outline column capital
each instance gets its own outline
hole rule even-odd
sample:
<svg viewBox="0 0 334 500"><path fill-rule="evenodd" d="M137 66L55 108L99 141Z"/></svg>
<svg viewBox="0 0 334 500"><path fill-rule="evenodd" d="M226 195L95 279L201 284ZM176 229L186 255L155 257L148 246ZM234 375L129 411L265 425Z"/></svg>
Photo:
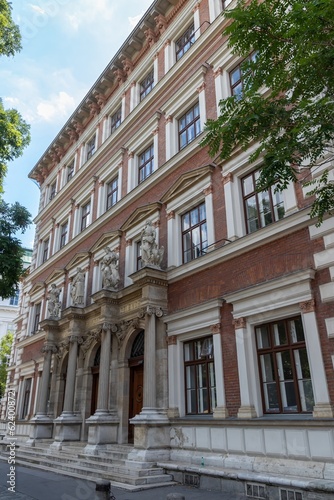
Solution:
<svg viewBox="0 0 334 500"><path fill-rule="evenodd" d="M74 343L78 343L78 345L84 344L83 343L83 337L75 335L70 335L69 339L69 343L74 344Z"/></svg>
<svg viewBox="0 0 334 500"><path fill-rule="evenodd" d="M315 301L314 299L310 299L312 300L301 302L299 305L300 308L302 313L307 313L316 311L315 310Z"/></svg>
<svg viewBox="0 0 334 500"><path fill-rule="evenodd" d="M238 318L233 319L233 324L235 329L241 329L246 328L246 318L242 317Z"/></svg>
<svg viewBox="0 0 334 500"><path fill-rule="evenodd" d="M147 305L145 309L144 307L139 313L139 318L143 318L146 314L150 316L155 316L159 318L165 315L165 313L160 306L156 307L157 306Z"/></svg>
<svg viewBox="0 0 334 500"><path fill-rule="evenodd" d="M167 342L168 347L170 345L176 345L177 343L177 336L175 335L171 335L173 336L167 336L166 340Z"/></svg>
<svg viewBox="0 0 334 500"><path fill-rule="evenodd" d="M50 343L46 343L42 348L41 351L45 354L49 352L56 354L58 351L58 349L56 345Z"/></svg>
<svg viewBox="0 0 334 500"><path fill-rule="evenodd" d="M217 324L211 325L210 328L212 334L217 334L221 332L221 324L219 323Z"/></svg>

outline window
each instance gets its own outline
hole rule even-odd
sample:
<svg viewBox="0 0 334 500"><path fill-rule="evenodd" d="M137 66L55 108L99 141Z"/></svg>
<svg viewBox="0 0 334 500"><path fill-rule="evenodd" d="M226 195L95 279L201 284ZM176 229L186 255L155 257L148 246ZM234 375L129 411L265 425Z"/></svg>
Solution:
<svg viewBox="0 0 334 500"><path fill-rule="evenodd" d="M74 174L74 159L67 167L67 182L69 182L72 178Z"/></svg>
<svg viewBox="0 0 334 500"><path fill-rule="evenodd" d="M204 202L187 212L181 217L182 239L182 245L183 263L188 262L204 254L208 244L207 227L205 202Z"/></svg>
<svg viewBox="0 0 334 500"><path fill-rule="evenodd" d="M176 60L179 60L190 48L194 43L195 41L195 35L194 24L192 24L182 35L175 43L176 47Z"/></svg>
<svg viewBox="0 0 334 500"><path fill-rule="evenodd" d="M117 177L107 184L107 195L106 210L107 210L118 202L118 177Z"/></svg>
<svg viewBox="0 0 334 500"><path fill-rule="evenodd" d="M25 379L24 384L23 404L22 409L21 415L21 419L25 419L28 414L28 410L30 397L31 387L31 383L32 379L30 377L29 379Z"/></svg>
<svg viewBox="0 0 334 500"><path fill-rule="evenodd" d="M247 233L251 233L272 223L283 218L285 213L284 209L282 193L278 192L275 193L275 186L272 186L269 191L264 191L256 192L256 183L261 171L255 171L242 179L242 185L245 215L246 221Z"/></svg>
<svg viewBox="0 0 334 500"><path fill-rule="evenodd" d="M68 226L68 222L67 222L62 225L61 224L60 237L60 248L61 248L66 244L67 240Z"/></svg>
<svg viewBox="0 0 334 500"><path fill-rule="evenodd" d="M19 302L19 290L16 290L14 296L10 297L10 301L9 304L15 306L17 306Z"/></svg>
<svg viewBox="0 0 334 500"><path fill-rule="evenodd" d="M222 0L222 8L223 10L227 8L227 6L231 4L232 0Z"/></svg>
<svg viewBox="0 0 334 500"><path fill-rule="evenodd" d="M86 160L89 160L93 155L95 151L95 147L96 137L94 133L94 136L87 142L86 147Z"/></svg>
<svg viewBox="0 0 334 500"><path fill-rule="evenodd" d="M140 183L146 179L147 177L151 175L153 171L154 153L154 147L152 143L144 152L142 152L139 156L138 179L138 183Z"/></svg>
<svg viewBox="0 0 334 500"><path fill-rule="evenodd" d="M43 242L42 260L42 263L46 262L47 258L48 260L49 244L49 238Z"/></svg>
<svg viewBox="0 0 334 500"><path fill-rule="evenodd" d="M185 384L186 398L186 414L211 414L216 406L216 388L214 364L213 341L212 337L207 337L184 343Z"/></svg>
<svg viewBox="0 0 334 500"><path fill-rule="evenodd" d="M111 130L111 134L120 126L121 122L121 106L110 118Z"/></svg>
<svg viewBox="0 0 334 500"><path fill-rule="evenodd" d="M91 206L89 201L87 204L82 207L81 212L81 231L83 231L90 223L90 212Z"/></svg>
<svg viewBox="0 0 334 500"><path fill-rule="evenodd" d="M154 84L154 70L152 69L148 74L140 83L140 101L141 101L150 93L153 88Z"/></svg>
<svg viewBox="0 0 334 500"><path fill-rule="evenodd" d="M244 63L248 61L255 61L257 53L253 52L250 56L237 65L230 73L230 79L231 93L233 96L242 97L243 91L243 82L247 73L248 69L243 68Z"/></svg>
<svg viewBox="0 0 334 500"><path fill-rule="evenodd" d="M55 197L56 193L56 181L52 183L50 187L50 194L49 199L50 201Z"/></svg>
<svg viewBox="0 0 334 500"><path fill-rule="evenodd" d="M32 333L34 333L38 331L39 324L40 320L41 310L41 303L39 303L35 305L34 312L33 326Z"/></svg>
<svg viewBox="0 0 334 500"><path fill-rule="evenodd" d="M142 264L141 247L141 241L137 242L136 243L136 269L137 271L141 269L142 268Z"/></svg>
<svg viewBox="0 0 334 500"><path fill-rule="evenodd" d="M186 112L178 121L179 145L179 149L181 150L196 138L200 133L200 116L199 103L196 103L193 107Z"/></svg>
<svg viewBox="0 0 334 500"><path fill-rule="evenodd" d="M255 328L260 375L262 387L263 407L264 413L293 413L312 412L314 404L314 399L309 365L302 323L300 316L292 319L279 321L262 325Z"/></svg>

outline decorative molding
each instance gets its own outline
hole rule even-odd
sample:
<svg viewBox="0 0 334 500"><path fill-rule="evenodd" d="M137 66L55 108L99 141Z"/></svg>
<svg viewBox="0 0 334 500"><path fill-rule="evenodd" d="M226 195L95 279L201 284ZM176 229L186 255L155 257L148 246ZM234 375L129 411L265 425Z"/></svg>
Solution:
<svg viewBox="0 0 334 500"><path fill-rule="evenodd" d="M96 343L96 342L100 341L101 337L101 329L97 329L89 332L88 336L82 344L81 348L83 353L84 360L87 354L87 353L94 342Z"/></svg>
<svg viewBox="0 0 334 500"><path fill-rule="evenodd" d="M221 333L221 324L219 323L213 325L211 325L210 328L212 334L216 334Z"/></svg>
<svg viewBox="0 0 334 500"><path fill-rule="evenodd" d="M69 350L69 338L67 338L57 344L57 350L58 350L57 354L57 358L60 359L62 358L65 353Z"/></svg>
<svg viewBox="0 0 334 500"><path fill-rule="evenodd" d="M41 352L46 354L46 353L50 352L54 354L56 354L58 351L58 349L56 345L47 343L42 347Z"/></svg>
<svg viewBox="0 0 334 500"><path fill-rule="evenodd" d="M213 186L211 183L208 187L203 190L203 194L206 196L207 196L213 193Z"/></svg>
<svg viewBox="0 0 334 500"><path fill-rule="evenodd" d="M177 336L175 335L171 335L173 336L167 336L166 340L167 342L168 347L170 345L176 345L177 343Z"/></svg>
<svg viewBox="0 0 334 500"><path fill-rule="evenodd" d="M312 300L301 302L299 305L302 312L302 313L306 314L304 313L314 312L315 310L315 301L314 299L310 299Z"/></svg>
<svg viewBox="0 0 334 500"><path fill-rule="evenodd" d="M206 83L205 82L201 82L203 83L196 89L197 93L199 93L205 90L206 86Z"/></svg>
<svg viewBox="0 0 334 500"><path fill-rule="evenodd" d="M242 317L238 318L235 318L232 322L236 330L237 329L246 328L246 318Z"/></svg>
<svg viewBox="0 0 334 500"><path fill-rule="evenodd" d="M217 68L217 69L213 71L213 75L215 79L216 78L221 75L222 75L223 71L222 67L221 67Z"/></svg>
<svg viewBox="0 0 334 500"><path fill-rule="evenodd" d="M154 18L158 30L161 35L166 29L168 25L168 24L167 20L165 16L161 14L157 14L159 15Z"/></svg>
<svg viewBox="0 0 334 500"><path fill-rule="evenodd" d="M153 29L152 28L148 28L148 29L144 31L144 32L146 39L147 42L150 47L152 47L157 40L158 39L157 35Z"/></svg>
<svg viewBox="0 0 334 500"><path fill-rule="evenodd" d="M225 175L222 177L222 181L224 185L228 183L229 182L233 182L234 178L233 179L233 175L230 171L229 173Z"/></svg>
<svg viewBox="0 0 334 500"><path fill-rule="evenodd" d="M171 211L166 214L167 220L175 219L175 211Z"/></svg>

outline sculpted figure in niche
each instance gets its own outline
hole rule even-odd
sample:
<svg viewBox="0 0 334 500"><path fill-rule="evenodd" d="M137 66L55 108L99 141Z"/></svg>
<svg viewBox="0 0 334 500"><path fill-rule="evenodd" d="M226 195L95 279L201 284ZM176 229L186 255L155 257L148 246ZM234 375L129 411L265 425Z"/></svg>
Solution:
<svg viewBox="0 0 334 500"><path fill-rule="evenodd" d="M59 298L61 291L61 289L56 286L57 285L53 283L52 285L51 283L51 288L49 291L49 295L47 296L48 302L48 317L51 318L59 319L59 315L61 308L61 301L60 303Z"/></svg>
<svg viewBox="0 0 334 500"><path fill-rule="evenodd" d="M84 303L84 298L85 278L85 274L82 269L79 267L77 269L77 273L72 282L70 295L71 293L72 303L74 305L83 305Z"/></svg>
<svg viewBox="0 0 334 500"><path fill-rule="evenodd" d="M141 249L142 265L160 268L160 265L163 257L164 251L164 247L159 248L156 242L156 230L150 220L147 220L144 228L141 233Z"/></svg>
<svg viewBox="0 0 334 500"><path fill-rule="evenodd" d="M107 289L116 290L118 287L120 279L119 274L119 255L117 252L113 251L108 247L105 247L106 254L103 258L101 265L102 277L102 285L103 289Z"/></svg>

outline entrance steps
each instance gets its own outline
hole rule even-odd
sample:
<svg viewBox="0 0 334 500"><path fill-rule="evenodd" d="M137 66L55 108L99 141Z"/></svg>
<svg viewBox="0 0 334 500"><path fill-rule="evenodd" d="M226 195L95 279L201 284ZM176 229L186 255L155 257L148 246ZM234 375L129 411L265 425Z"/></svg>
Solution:
<svg viewBox="0 0 334 500"><path fill-rule="evenodd" d="M110 481L112 486L130 490L139 490L172 484L173 476L164 472L163 468L157 467L155 463L142 462L132 462L127 459L129 453L134 447L130 445L107 445L96 454L92 455L85 454L84 449L87 443L73 442L62 443L60 449L55 449L50 445L54 442L50 440L45 440L32 447L21 443L16 445L16 464L60 473L81 479L93 481L97 479L102 479ZM0 459L5 460L9 457L6 448L6 443L0 443Z"/></svg>

